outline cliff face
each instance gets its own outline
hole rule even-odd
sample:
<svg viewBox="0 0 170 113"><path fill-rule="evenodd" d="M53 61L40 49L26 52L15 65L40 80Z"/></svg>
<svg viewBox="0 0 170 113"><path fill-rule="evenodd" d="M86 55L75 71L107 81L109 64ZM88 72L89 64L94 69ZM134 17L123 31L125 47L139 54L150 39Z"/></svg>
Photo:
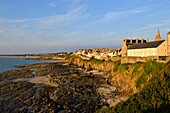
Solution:
<svg viewBox="0 0 170 113"><path fill-rule="evenodd" d="M117 89L120 93L119 95L125 96L126 94L126 96L131 94L137 90L132 88L134 87L133 86L123 79L126 77L121 75L128 75L129 73L129 69L128 65L124 65L120 66L120 61L113 62L111 61L106 61L93 59L89 60L84 60L76 56L71 56L68 58L66 58L70 65L76 65L87 70L97 70L103 72L107 75L106 77L106 81L107 81L109 85L116 87L116 91ZM122 68L119 73L119 65L121 69L122 66Z"/></svg>
<svg viewBox="0 0 170 113"><path fill-rule="evenodd" d="M136 62L138 63L130 64L121 64L121 62L120 61L112 62L114 61L109 61L97 60L93 58L89 60L84 60L77 56L73 55L66 57L66 59L70 65L74 64L87 70L98 70L107 74L108 74L108 77L106 78L109 83L115 86L121 90L123 95L127 95L128 94L130 95L134 93L139 92L137 91L143 88L143 87L152 76L153 75L152 72L157 69L161 68L164 64L163 63L159 63L152 61L148 61L144 63Z"/></svg>
<svg viewBox="0 0 170 113"><path fill-rule="evenodd" d="M131 96L130 97L127 101L123 101L118 104L118 105L114 107L110 107L98 110L97 113L169 113L170 111L170 88L169 90L170 84L170 60L168 63L164 65L164 68L160 68L156 70L155 69L153 73L152 71L153 76L151 78L139 92Z"/></svg>
<svg viewBox="0 0 170 113"><path fill-rule="evenodd" d="M96 70L98 70L104 72L112 72L114 64L113 66L113 63L108 61L109 62L105 62L101 60L91 59L90 61L88 60L83 60L80 58L77 58L69 60L69 64L73 64L86 69L89 70L93 70L91 69Z"/></svg>
<svg viewBox="0 0 170 113"><path fill-rule="evenodd" d="M137 112L151 112L161 112L163 111L168 113L170 111L169 107L170 103L169 86L170 88L169 78L170 70L169 72L170 65L170 61L166 64L153 61L148 61L144 63L139 62L132 64L121 64L120 61L113 62L111 61L101 61L93 59L89 60L83 60L78 57L74 56L74 59L73 57L68 60L70 64L74 64L87 69L94 69L102 71L108 74L107 81L108 81L110 85L109 87L114 86L117 88L115 89L119 91L118 97L116 96L115 95L114 99L119 98L119 100L114 103L114 107L110 107L99 110L97 112L105 113L112 112L130 112L128 113ZM120 101L123 100L122 102Z"/></svg>

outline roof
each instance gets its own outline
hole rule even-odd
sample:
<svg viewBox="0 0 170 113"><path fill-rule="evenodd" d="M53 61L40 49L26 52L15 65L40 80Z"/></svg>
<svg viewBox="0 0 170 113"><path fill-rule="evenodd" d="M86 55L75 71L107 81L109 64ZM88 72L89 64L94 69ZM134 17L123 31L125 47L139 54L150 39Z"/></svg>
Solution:
<svg viewBox="0 0 170 113"><path fill-rule="evenodd" d="M148 48L155 48L162 44L165 40L161 40L157 41L153 41L151 42L141 43L135 44L128 48L129 49L135 49Z"/></svg>

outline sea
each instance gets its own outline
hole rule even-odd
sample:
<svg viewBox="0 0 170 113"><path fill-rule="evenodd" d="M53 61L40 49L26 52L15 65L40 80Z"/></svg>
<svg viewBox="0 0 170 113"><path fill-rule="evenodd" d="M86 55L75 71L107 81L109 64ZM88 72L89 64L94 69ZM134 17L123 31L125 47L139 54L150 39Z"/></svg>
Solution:
<svg viewBox="0 0 170 113"><path fill-rule="evenodd" d="M25 65L39 63L47 62L51 62L51 60L31 60L20 58L0 58L0 73L2 73L9 70L13 70L18 69L13 66L17 65Z"/></svg>

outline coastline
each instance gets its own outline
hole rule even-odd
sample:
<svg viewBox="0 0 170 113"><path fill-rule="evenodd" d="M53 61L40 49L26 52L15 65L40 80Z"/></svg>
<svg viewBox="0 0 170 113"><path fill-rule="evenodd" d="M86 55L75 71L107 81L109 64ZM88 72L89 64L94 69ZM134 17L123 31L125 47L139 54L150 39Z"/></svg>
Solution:
<svg viewBox="0 0 170 113"><path fill-rule="evenodd" d="M75 110L80 111L78 110L93 112L105 106L110 106L114 105L119 102L121 98L119 99L116 94L118 94L115 87L107 84L107 79L108 75L104 73L94 70L88 71L78 67L74 65L69 65L68 63L60 61L61 62L42 63L36 64L32 64L19 67L19 70L13 70L5 72L1 74L0 85L1 89L0 94L0 101L3 103L0 108L1 111L11 110L17 105L9 105L8 101L14 102L16 101L20 104L16 106L20 108L15 110L20 110L27 109L21 105L27 101L23 100L17 100L17 98L22 98L23 95L16 96L18 97L12 100L13 96L18 95L18 93L23 94L27 96L31 94L26 94L27 91L32 91L34 92L32 95L39 95L33 91L40 92L47 96L43 97L45 98L52 99L51 103L54 107L55 102L58 102L58 108L54 108L48 109L48 111L52 110L63 111L67 111L69 110L73 112ZM37 97L33 100L29 97L25 100L32 101L37 103L41 102L41 99L37 101ZM22 89L23 85L20 84L24 84L26 89L16 91L16 88ZM10 93L6 93L9 91L4 87L12 87ZM35 111L35 109L28 105L27 107L32 111ZM43 107L40 105L36 105L40 108ZM46 108L42 108L43 110L47 110ZM74 109L70 106L75 106ZM12 95L10 98L8 94ZM85 100L90 102L86 103ZM47 106L49 103L44 104ZM93 106L90 110L90 106ZM9 101L5 100L8 98ZM114 97L116 97L115 99L114 101ZM82 106L86 106L85 108Z"/></svg>
<svg viewBox="0 0 170 113"><path fill-rule="evenodd" d="M0 73L1 73L12 70L17 70L17 68L24 67L26 66L24 65L34 64L47 62L51 63L49 62L63 62L59 59L43 59L38 56L30 57L28 57L16 55L17 56L0 56Z"/></svg>
<svg viewBox="0 0 170 113"><path fill-rule="evenodd" d="M0 58L21 58L28 59L26 58L34 59L41 58L37 56L28 56L30 57L25 56L21 56L15 55L17 56L13 55L8 55L10 56L6 55L0 55Z"/></svg>
<svg viewBox="0 0 170 113"><path fill-rule="evenodd" d="M155 65L159 63L153 61L149 61L146 63L126 64L120 64L120 61L115 62L109 61L104 61L92 59L90 60L83 60L76 56L68 56L60 58L57 56L53 56L49 57L45 56L40 56L40 60L54 59L52 60L56 62L50 62L31 64L26 65L22 66L16 66L20 70L13 70L5 72L1 74L0 83L0 103L0 111L4 111L11 110L15 108L18 112L30 111L31 112L46 112L44 111L53 112L94 112L98 111L105 109L113 108L121 102L126 102L132 94L138 93L139 89L137 91L136 87L135 80L140 78L140 74L144 74L133 70L145 70L146 64L150 63ZM41 103L45 101L41 99L46 100L42 107ZM9 102L18 103L17 105L9 103ZM31 107L31 103L38 103L32 106ZM28 99L23 99L25 95ZM59 60L53 60L55 59L61 59ZM32 107L36 105L36 108ZM149 67L152 65L147 65ZM41 109L40 111L36 109ZM33 95L34 101L32 98ZM135 72L135 76L133 75ZM117 64L117 66L114 65Z"/></svg>

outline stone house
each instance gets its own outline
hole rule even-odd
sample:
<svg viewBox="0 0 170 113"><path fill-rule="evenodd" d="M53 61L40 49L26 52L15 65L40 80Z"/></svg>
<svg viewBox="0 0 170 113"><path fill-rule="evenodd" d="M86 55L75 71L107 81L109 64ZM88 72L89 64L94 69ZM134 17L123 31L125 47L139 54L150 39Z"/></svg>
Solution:
<svg viewBox="0 0 170 113"><path fill-rule="evenodd" d="M121 56L127 56L127 52L128 48L135 44L143 43L148 42L148 39L146 39L146 40L142 38L141 40L137 38L135 39L129 38L131 39L123 39L122 41L122 45Z"/></svg>
<svg viewBox="0 0 170 113"><path fill-rule="evenodd" d="M163 40L160 40L156 41L148 42L144 43L136 44L132 46L129 48L128 47L128 51L127 56L142 57L157 56L167 56L167 41Z"/></svg>
<svg viewBox="0 0 170 113"><path fill-rule="evenodd" d="M133 45L128 48L127 52L127 56L130 57L155 57L160 58L160 57L162 58L168 56L170 56L170 31L167 36L167 41L160 36L160 32L158 29L158 32L155 38L155 41L142 43L136 44Z"/></svg>

